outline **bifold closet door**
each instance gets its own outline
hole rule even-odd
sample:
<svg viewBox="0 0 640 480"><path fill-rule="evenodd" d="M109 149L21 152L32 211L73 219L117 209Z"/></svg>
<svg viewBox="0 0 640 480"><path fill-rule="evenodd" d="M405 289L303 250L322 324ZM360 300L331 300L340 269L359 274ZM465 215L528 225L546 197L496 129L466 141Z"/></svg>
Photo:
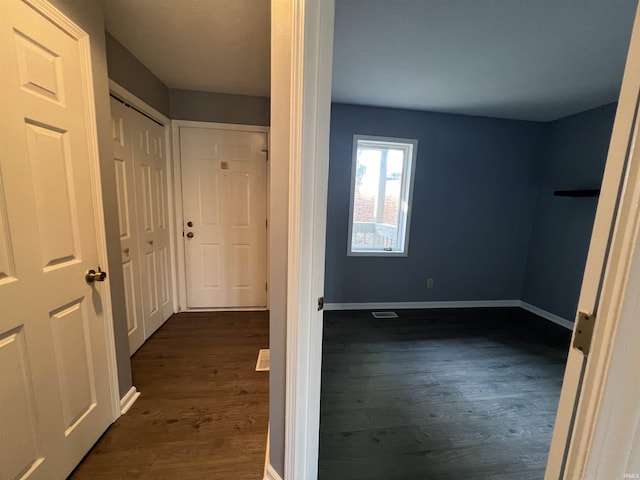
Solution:
<svg viewBox="0 0 640 480"><path fill-rule="evenodd" d="M132 140L133 136L133 131L130 114L130 109L112 97L111 102L112 128L112 135L114 154L114 162L117 191L122 265L123 269L125 293L127 322L130 354L132 354L144 343L145 337L142 309L142 301L140 256L138 242L138 224L137 220Z"/></svg>
<svg viewBox="0 0 640 480"><path fill-rule="evenodd" d="M163 127L140 113L124 105L116 99L112 99L114 154L117 184L121 242L129 334L130 354L134 353L173 313L171 283L170 255L169 250L170 234L168 226L168 199L167 150Z"/></svg>

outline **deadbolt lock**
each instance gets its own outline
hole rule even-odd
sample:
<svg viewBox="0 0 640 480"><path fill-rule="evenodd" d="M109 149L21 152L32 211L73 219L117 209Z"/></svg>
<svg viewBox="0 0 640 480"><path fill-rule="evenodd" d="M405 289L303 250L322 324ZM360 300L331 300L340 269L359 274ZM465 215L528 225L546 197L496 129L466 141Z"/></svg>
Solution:
<svg viewBox="0 0 640 480"><path fill-rule="evenodd" d="M193 227L193 223L192 221L188 221L187 224L188 227Z"/></svg>
<svg viewBox="0 0 640 480"><path fill-rule="evenodd" d="M102 271L100 267L98 267L98 271L96 273L96 271L92 269L87 272L85 276L85 279L87 283L100 282L104 282L107 276L106 272Z"/></svg>

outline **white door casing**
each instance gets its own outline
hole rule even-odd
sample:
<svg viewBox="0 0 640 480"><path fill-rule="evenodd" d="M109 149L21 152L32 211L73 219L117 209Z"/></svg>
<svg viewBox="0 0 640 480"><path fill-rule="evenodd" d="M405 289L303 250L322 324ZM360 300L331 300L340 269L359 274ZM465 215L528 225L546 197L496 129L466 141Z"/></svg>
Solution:
<svg viewBox="0 0 640 480"><path fill-rule="evenodd" d="M117 196L122 262L123 269L129 349L131 355L146 341L142 309L143 304L141 282L140 255L138 241L138 227L136 207L133 153L132 141L133 131L130 120L129 109L123 104L117 100L112 98L110 103L112 122L112 137L114 153L114 162Z"/></svg>
<svg viewBox="0 0 640 480"><path fill-rule="evenodd" d="M264 308L266 304L266 174L266 133L248 131L182 127L180 131L180 150L182 173L183 212L187 302L187 308Z"/></svg>
<svg viewBox="0 0 640 480"><path fill-rule="evenodd" d="M3 307L0 328L0 478L65 478L114 419L114 397L110 367L114 354L108 282L87 284L84 273L106 264L97 143L88 36L47 2L8 0L3 3L0 19L0 58L4 72L0 80L0 102L2 109L0 136L0 302Z"/></svg>

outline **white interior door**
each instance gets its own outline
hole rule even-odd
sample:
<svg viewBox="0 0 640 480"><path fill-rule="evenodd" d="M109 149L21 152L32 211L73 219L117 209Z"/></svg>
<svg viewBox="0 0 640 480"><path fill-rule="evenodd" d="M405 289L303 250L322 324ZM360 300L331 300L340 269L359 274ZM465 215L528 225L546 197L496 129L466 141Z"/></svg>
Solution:
<svg viewBox="0 0 640 480"><path fill-rule="evenodd" d="M145 335L142 309L143 301L141 283L140 255L138 241L138 228L136 204L132 138L134 134L130 118L130 109L118 101L111 98L112 135L114 154L114 163L117 193L121 251L124 280L127 322L130 355L134 353L145 341Z"/></svg>
<svg viewBox="0 0 640 480"><path fill-rule="evenodd" d="M266 157L267 141L265 133L255 132L183 127L180 131L180 148L182 168L187 304L188 308L264 308L266 304L266 202Z"/></svg>
<svg viewBox="0 0 640 480"><path fill-rule="evenodd" d="M0 102L2 109L0 136L0 286L0 474L1 479L64 479L113 420L108 364L110 318L103 313L110 303L107 285L100 282L86 283L85 272L98 267L101 205L88 37L77 27L42 1L43 14L19 0L3 0L0 18L0 60L3 70L0 80Z"/></svg>

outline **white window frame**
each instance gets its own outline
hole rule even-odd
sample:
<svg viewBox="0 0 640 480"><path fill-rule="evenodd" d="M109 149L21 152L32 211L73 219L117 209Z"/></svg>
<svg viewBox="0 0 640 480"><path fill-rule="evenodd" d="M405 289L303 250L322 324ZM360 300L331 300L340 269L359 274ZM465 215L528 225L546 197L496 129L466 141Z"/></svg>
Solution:
<svg viewBox="0 0 640 480"><path fill-rule="evenodd" d="M418 139L412 139L376 136L354 134L353 139L349 219L347 249L347 256L354 256L404 257L408 256L413 189L415 177L414 173L417 155ZM410 155L406 156L403 171L401 194L401 200L407 202L407 209L406 218L401 218L398 227L401 233L399 244L403 247L402 249L386 250L370 247L354 249L352 245L354 206L356 183L356 172L358 147L360 142L379 143L382 147L387 146L392 147L394 143L400 147L409 149Z"/></svg>

